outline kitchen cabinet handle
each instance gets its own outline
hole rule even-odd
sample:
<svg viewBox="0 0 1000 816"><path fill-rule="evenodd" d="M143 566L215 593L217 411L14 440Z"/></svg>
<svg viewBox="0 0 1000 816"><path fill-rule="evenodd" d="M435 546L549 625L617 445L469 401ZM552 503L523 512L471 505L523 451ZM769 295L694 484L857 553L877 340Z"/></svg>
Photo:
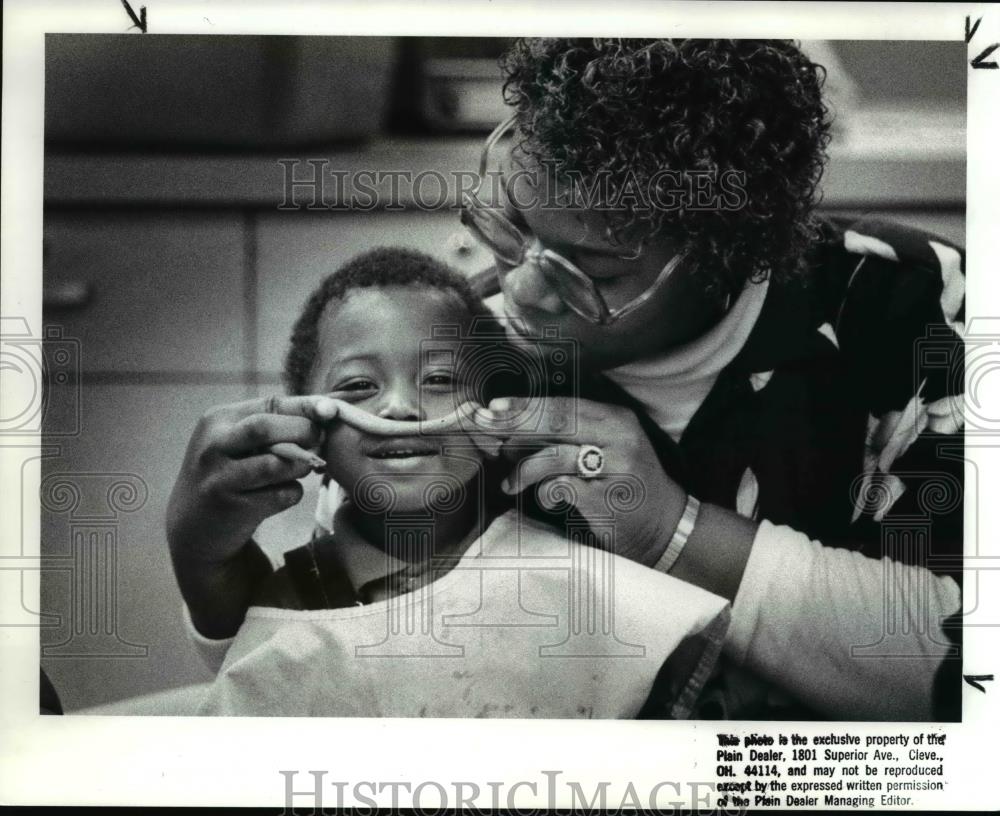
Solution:
<svg viewBox="0 0 1000 816"><path fill-rule="evenodd" d="M43 290L43 308L49 310L82 310L90 304L93 293L93 287L89 283L81 281L64 281L45 286Z"/></svg>

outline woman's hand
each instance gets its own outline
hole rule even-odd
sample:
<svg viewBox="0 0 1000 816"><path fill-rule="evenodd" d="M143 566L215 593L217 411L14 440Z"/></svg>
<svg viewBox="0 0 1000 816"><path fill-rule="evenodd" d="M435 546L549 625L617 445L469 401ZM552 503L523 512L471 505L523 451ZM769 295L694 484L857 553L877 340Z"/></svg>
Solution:
<svg viewBox="0 0 1000 816"><path fill-rule="evenodd" d="M297 504L304 491L298 480L310 474L316 462L293 461L268 450L276 442L299 447L303 453L317 447L322 436L319 424L336 417L337 405L325 396L263 398L213 408L201 417L189 441L185 457L169 501L167 513L167 537L174 555L216 565L236 556L262 521Z"/></svg>
<svg viewBox="0 0 1000 816"><path fill-rule="evenodd" d="M687 493L666 474L635 414L628 408L566 397L554 397L537 399L507 398L491 401L489 408L495 418L487 423L478 419L477 428L486 438L501 441L499 453L514 464L502 487L512 496L534 488L542 505L552 507L562 501L569 503L590 522L613 521L615 553L652 567L666 548L681 517ZM582 446L597 446L603 454L603 466L599 475L585 479L576 465Z"/></svg>

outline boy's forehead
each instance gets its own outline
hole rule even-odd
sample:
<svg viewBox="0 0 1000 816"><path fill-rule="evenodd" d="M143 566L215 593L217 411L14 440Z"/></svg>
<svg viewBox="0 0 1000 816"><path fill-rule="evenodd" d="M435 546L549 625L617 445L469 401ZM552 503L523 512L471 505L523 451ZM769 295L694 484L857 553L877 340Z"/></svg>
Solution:
<svg viewBox="0 0 1000 816"><path fill-rule="evenodd" d="M320 328L321 356L343 357L345 352L364 347L396 349L401 355L415 342L448 345L457 341L465 332L471 319L469 309L457 293L428 286L392 286L388 287L366 287L349 290L343 298L331 301L324 310Z"/></svg>
<svg viewBox="0 0 1000 816"><path fill-rule="evenodd" d="M325 317L335 323L347 321L363 316L371 320L381 319L398 321L400 311L412 317L407 323L416 322L434 314L449 315L459 321L468 318L469 310L460 296L455 291L426 284L394 284L385 286L367 286L348 289L341 298L331 300L326 306Z"/></svg>

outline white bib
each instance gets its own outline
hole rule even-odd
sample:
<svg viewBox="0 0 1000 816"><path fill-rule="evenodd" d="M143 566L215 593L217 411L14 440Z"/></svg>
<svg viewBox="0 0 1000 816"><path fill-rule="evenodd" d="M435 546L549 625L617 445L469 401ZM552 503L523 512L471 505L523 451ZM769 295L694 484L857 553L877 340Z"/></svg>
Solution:
<svg viewBox="0 0 1000 816"><path fill-rule="evenodd" d="M640 711L666 658L690 635L684 654L690 657L670 667L669 698L660 716L686 717L719 655L729 616L725 599L616 555L567 540L547 527L509 512L496 520L450 572L412 592L367 606L309 611L251 607L199 712L204 715L438 717L633 718Z"/></svg>

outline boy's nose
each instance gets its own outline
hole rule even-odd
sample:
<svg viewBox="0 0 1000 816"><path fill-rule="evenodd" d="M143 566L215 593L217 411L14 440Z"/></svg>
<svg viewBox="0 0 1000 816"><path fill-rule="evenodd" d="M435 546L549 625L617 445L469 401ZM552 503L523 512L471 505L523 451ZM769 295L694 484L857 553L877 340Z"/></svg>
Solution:
<svg viewBox="0 0 1000 816"><path fill-rule="evenodd" d="M523 310L536 310L558 315L564 311L566 307L560 296L548 282L536 263L528 260L509 271L504 278L502 286L505 296L511 299L514 305Z"/></svg>
<svg viewBox="0 0 1000 816"><path fill-rule="evenodd" d="M377 412L378 416L386 419L410 421L417 421L425 418L422 413L417 392L414 388L399 387L391 389L386 392L384 401Z"/></svg>

